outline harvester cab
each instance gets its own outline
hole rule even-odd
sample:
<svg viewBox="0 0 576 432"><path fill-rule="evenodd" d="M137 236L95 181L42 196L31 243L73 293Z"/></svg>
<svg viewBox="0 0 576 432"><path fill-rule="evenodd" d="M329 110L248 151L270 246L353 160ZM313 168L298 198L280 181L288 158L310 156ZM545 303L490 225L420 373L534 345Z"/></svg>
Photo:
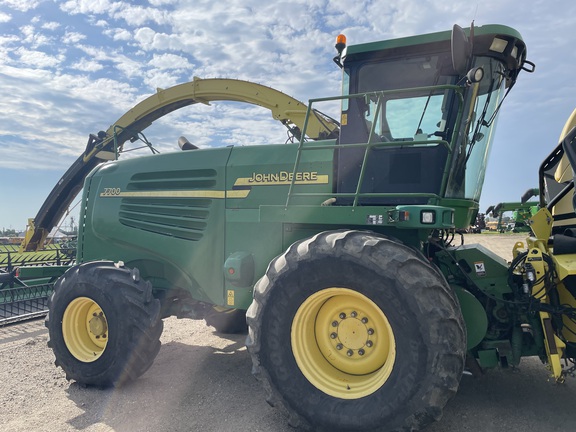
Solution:
<svg viewBox="0 0 576 432"><path fill-rule="evenodd" d="M339 57L343 70L343 93L340 137L335 162L336 191L343 197L361 193L356 204L369 205L430 204L455 208L454 222L457 228L466 228L474 220L482 187L489 149L494 135L492 131L503 97L514 84L520 70L534 70L525 67L526 49L519 35L508 27L486 26L465 32L455 25L450 39L443 33L405 38L400 45L398 40L352 46L343 49ZM368 143L368 147L359 147L358 143Z"/></svg>

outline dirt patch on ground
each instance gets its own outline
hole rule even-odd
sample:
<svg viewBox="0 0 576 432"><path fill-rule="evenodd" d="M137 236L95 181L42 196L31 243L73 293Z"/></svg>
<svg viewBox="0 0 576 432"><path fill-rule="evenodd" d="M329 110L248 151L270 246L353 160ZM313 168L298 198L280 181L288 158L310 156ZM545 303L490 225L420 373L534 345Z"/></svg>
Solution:
<svg viewBox="0 0 576 432"><path fill-rule="evenodd" d="M75 383L68 382L63 371L55 367L53 353L47 346L48 335L42 320L0 328L0 386L0 423L2 430L14 432L23 431L179 431L183 430L226 431L251 430L258 431L291 430L277 412L266 404L260 385L250 374L251 361L244 346L245 335L218 335L202 321L170 319L165 320L165 330L162 337L162 348L152 368L135 382L120 389L101 390L94 388L83 388Z"/></svg>

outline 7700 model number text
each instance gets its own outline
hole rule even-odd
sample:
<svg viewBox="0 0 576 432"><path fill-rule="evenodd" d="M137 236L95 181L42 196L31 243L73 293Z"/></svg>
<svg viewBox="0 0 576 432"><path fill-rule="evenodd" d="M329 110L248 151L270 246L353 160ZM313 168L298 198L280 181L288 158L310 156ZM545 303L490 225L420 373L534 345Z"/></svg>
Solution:
<svg viewBox="0 0 576 432"><path fill-rule="evenodd" d="M102 191L101 196L117 196L121 194L121 189L119 188L104 188L103 193Z"/></svg>

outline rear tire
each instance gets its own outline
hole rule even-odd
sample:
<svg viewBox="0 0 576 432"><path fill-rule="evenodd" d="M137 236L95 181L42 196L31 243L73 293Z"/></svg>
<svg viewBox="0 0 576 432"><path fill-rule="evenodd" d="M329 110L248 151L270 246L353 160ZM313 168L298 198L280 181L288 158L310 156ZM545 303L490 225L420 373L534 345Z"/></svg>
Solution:
<svg viewBox="0 0 576 432"><path fill-rule="evenodd" d="M396 240L361 231L330 231L296 243L270 263L267 273L256 283L253 302L247 313L249 332L247 343L254 365L253 373L264 383L270 405L277 406L287 415L292 426L331 431L404 431L417 430L440 418L444 406L457 390L464 366L466 344L464 323L456 297L440 272L419 253Z"/></svg>
<svg viewBox="0 0 576 432"><path fill-rule="evenodd" d="M68 380L74 380L81 384L101 387L118 386L136 379L150 367L159 351L163 323L160 317L160 301L152 297L151 283L140 279L138 270L116 266L111 262L100 261L86 263L70 268L56 283L49 304L49 313L45 321L49 331L49 344L56 358L56 365L62 367Z"/></svg>

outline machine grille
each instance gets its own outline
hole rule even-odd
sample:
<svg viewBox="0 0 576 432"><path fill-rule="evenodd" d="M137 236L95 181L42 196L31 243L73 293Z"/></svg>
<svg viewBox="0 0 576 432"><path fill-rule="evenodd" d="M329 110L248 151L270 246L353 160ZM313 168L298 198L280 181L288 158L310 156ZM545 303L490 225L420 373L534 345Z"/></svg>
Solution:
<svg viewBox="0 0 576 432"><path fill-rule="evenodd" d="M151 196L129 196L122 198L119 216L120 223L126 226L167 236L180 238L193 241L197 241L201 239L207 226L212 199L208 198L178 196L183 191L196 191L213 190L216 185L216 170L204 169L206 170L183 170L156 172L138 173L133 175L130 182L127 186L127 191L147 193ZM155 192L162 192L162 196L154 196Z"/></svg>
<svg viewBox="0 0 576 432"><path fill-rule="evenodd" d="M172 190L177 191L199 189L208 189L216 187L216 171L212 169L203 169L199 170L181 170L153 172L137 173L133 175L130 182L127 186L127 190L134 191Z"/></svg>

